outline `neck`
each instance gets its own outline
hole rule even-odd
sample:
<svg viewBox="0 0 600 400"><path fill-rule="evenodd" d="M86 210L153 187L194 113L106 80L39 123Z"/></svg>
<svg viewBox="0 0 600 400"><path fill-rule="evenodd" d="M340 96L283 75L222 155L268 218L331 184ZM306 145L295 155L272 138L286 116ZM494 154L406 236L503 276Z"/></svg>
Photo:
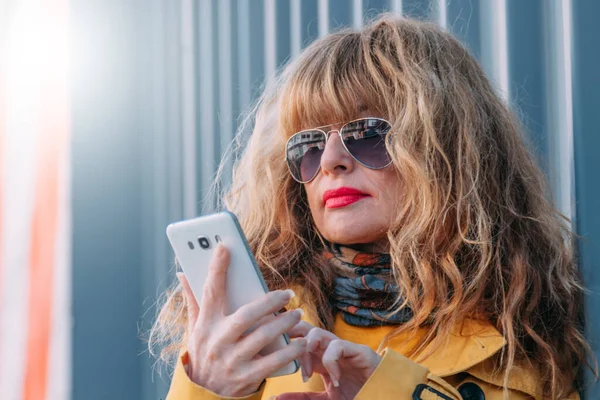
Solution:
<svg viewBox="0 0 600 400"><path fill-rule="evenodd" d="M361 252L372 253L389 253L390 248L389 243L386 238L386 241L381 241L370 243L344 244L344 246L354 249Z"/></svg>

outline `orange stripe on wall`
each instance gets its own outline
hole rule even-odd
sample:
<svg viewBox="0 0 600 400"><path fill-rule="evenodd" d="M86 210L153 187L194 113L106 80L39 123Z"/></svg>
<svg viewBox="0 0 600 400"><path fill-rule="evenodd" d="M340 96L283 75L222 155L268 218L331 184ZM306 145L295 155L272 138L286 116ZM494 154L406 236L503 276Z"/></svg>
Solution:
<svg viewBox="0 0 600 400"><path fill-rule="evenodd" d="M48 388L49 348L53 312L52 308L55 267L55 253L59 215L60 164L66 152L69 129L69 98L67 80L67 71L57 71L53 74L41 69L43 75L40 97L43 110L41 120L35 200L32 225L30 278L29 285L28 330L27 348L23 400L45 400ZM56 26L66 27L68 22L68 0L46 0L42 2L47 16L57 22Z"/></svg>

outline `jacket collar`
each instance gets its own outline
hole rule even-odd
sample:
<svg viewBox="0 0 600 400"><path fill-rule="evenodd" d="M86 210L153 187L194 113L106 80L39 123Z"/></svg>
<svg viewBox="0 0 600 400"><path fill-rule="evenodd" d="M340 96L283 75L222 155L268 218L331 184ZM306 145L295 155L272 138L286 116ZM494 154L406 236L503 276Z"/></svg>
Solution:
<svg viewBox="0 0 600 400"><path fill-rule="evenodd" d="M490 322L472 319L466 319L453 329L445 344L433 351L430 344L417 354L411 357L415 361L426 367L434 374L443 377L460 373L490 358L502 348L506 343L504 338ZM404 335L400 335L389 340L388 347L402 354L408 353L427 332L426 328L419 329L411 338Z"/></svg>
<svg viewBox="0 0 600 400"><path fill-rule="evenodd" d="M420 362L424 365L429 368L432 373L442 377L456 374L464 371L490 358L500 350L506 343L504 338L490 322L471 319L467 319L460 325L454 328L445 345ZM427 346L422 354L427 354Z"/></svg>

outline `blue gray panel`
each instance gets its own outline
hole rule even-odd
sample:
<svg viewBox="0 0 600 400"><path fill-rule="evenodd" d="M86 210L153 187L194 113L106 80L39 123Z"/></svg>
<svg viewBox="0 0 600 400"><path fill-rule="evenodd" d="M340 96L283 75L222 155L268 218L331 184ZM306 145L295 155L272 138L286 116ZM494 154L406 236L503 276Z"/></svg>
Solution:
<svg viewBox="0 0 600 400"><path fill-rule="evenodd" d="M276 0L276 8L276 62L277 68L282 67L290 59L291 53L291 46L290 27L291 23L290 18L290 0Z"/></svg>
<svg viewBox="0 0 600 400"><path fill-rule="evenodd" d="M544 87L546 76L544 52L544 14L541 0L527 1L507 0L508 47L510 51L509 58L509 70L510 82L509 87L510 99L513 109L518 112L526 128L535 154L543 166L547 170L547 151L545 123L545 94Z"/></svg>
<svg viewBox="0 0 600 400"><path fill-rule="evenodd" d="M600 296L600 184L598 176L600 169L600 136L598 132L600 125L600 75L597 70L600 63L600 52L598 52L598 39L600 35L600 26L597 19L600 14L600 2L592 1L575 1L573 5L572 12L573 44L573 106L575 153L575 168L577 211L577 233L583 236L579 249L580 263L584 281L588 289L587 303L588 327L589 336L597 356L600 354ZM596 384L587 391L585 399L600 399L600 385Z"/></svg>
<svg viewBox="0 0 600 400"><path fill-rule="evenodd" d="M329 27L330 31L338 30L339 28L346 27L351 27L353 24L352 5L352 1L341 1L329 0Z"/></svg>
<svg viewBox="0 0 600 400"><path fill-rule="evenodd" d="M447 29L464 43L472 53L479 59L481 55L481 47L480 16L479 0L449 0L447 7Z"/></svg>
<svg viewBox="0 0 600 400"><path fill-rule="evenodd" d="M318 21L317 4L317 0L302 0L301 5L302 40L303 47L305 47L318 37Z"/></svg>
<svg viewBox="0 0 600 400"><path fill-rule="evenodd" d="M142 313L140 246L141 201L139 187L141 179L140 158L140 144L145 137L136 125L138 77L137 60L139 40L135 24L131 23L136 14L144 13L145 8L135 3L116 0L71 1L74 37L73 82L72 158L73 250L73 400L134 399L141 397L142 368L139 354L144 344L138 340L138 322Z"/></svg>

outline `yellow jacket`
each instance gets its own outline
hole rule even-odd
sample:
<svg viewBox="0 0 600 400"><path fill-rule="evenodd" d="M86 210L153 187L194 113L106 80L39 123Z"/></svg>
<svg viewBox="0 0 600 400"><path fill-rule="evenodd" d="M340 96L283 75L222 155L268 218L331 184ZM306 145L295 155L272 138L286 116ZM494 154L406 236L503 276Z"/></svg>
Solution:
<svg viewBox="0 0 600 400"><path fill-rule="evenodd" d="M466 320L461 326L456 328L445 347L438 350L419 364L403 356L426 330L419 331L415 337L398 336L390 340L386 349L381 354L383 359L355 398L359 400L433 399L440 400L469 400L473 399L498 400L503 399L503 373L494 373L494 358L505 343L504 337L489 323L476 320ZM299 370L296 374L267 379L255 394L236 399L266 400L287 392L306 392L323 391L324 387L320 375L314 374L308 382L304 383ZM220 396L192 382L186 373L182 361L188 354L184 355L178 359L167 400L201 399L206 400L219 400L232 398ZM334 327L333 333L341 339L371 347L375 352L386 334L392 330L394 326L374 327L359 327L346 324L338 314ZM533 399L542 399L539 385L534 371L522 370L512 375L508 382L510 400ZM567 400L579 400L579 394L573 393ZM304 319L311 323L310 312L305 312Z"/></svg>

